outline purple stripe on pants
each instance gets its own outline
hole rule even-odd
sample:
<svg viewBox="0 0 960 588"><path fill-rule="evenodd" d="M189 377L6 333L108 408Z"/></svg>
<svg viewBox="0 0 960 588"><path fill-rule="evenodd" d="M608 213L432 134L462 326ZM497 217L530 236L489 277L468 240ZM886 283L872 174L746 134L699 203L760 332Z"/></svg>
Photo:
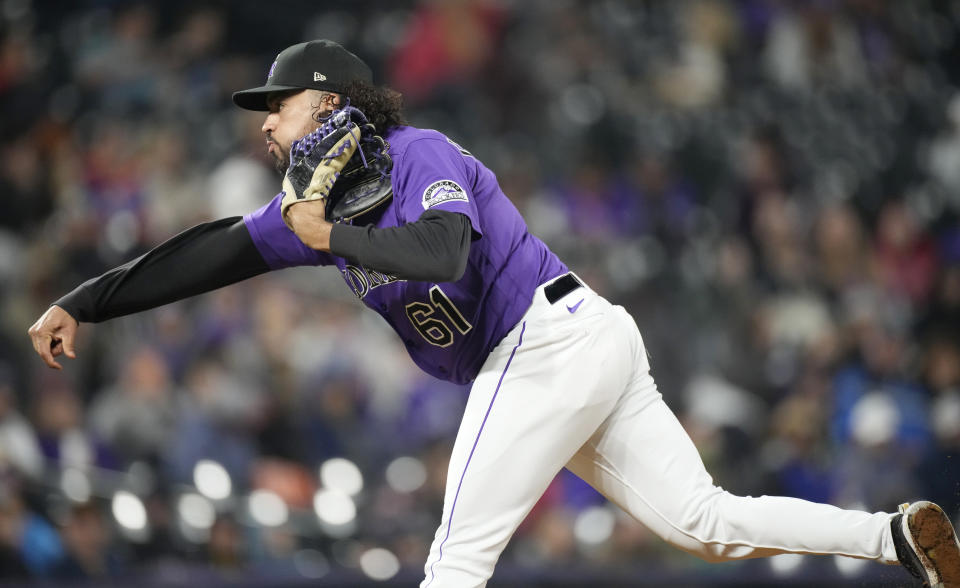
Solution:
<svg viewBox="0 0 960 588"><path fill-rule="evenodd" d="M496 388L485 415L461 475L456 493L450 511L450 515L447 523L448 529L446 535L439 548L439 558L430 566L431 579L427 586L435 579L434 566L443 558L443 546L449 538L455 509L465 475L480 438L484 427L493 405L496 399L507 371L517 350L521 346L523 335L525 331L525 321L522 326L517 345L513 349L501 375Z"/></svg>

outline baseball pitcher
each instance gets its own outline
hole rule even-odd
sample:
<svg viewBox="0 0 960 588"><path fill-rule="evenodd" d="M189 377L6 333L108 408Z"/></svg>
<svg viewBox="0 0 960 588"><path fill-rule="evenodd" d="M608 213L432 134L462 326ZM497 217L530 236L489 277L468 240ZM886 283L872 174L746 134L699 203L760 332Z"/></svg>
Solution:
<svg viewBox="0 0 960 588"><path fill-rule="evenodd" d="M370 67L338 44L321 39L292 46L279 53L263 86L234 93L237 106L267 113L262 128L268 150L284 173L281 193L257 211L192 227L138 258L90 280L55 302L28 331L35 349L48 366L60 369L57 356L75 357L74 338L80 322L97 322L159 306L271 271L294 266L335 265L358 298L397 332L414 362L431 376L473 386L450 459L443 513L425 567L422 588L484 587L507 541L561 468L566 467L674 546L712 562L788 553L835 554L901 565L929 585L960 587L960 546L949 518L932 502L904 505L899 513L851 511L786 497L737 497L714 485L690 439L659 394L639 330L628 312L599 296L533 235L488 168L442 133L405 125L397 93L373 84Z"/></svg>

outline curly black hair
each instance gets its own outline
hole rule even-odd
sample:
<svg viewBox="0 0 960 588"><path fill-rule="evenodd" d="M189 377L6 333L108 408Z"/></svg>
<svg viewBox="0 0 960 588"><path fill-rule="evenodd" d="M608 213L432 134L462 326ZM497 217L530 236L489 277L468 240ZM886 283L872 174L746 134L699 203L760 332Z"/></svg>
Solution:
<svg viewBox="0 0 960 588"><path fill-rule="evenodd" d="M359 80L347 83L341 94L349 98L349 104L364 113L370 122L374 124L379 133L385 133L393 127L407 125L403 112L403 101L402 94L387 87L375 86Z"/></svg>

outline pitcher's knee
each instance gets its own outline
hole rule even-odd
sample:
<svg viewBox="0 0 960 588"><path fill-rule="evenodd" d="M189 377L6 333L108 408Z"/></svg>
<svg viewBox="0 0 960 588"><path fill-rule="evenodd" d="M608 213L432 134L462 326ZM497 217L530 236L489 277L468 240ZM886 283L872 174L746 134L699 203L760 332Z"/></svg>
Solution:
<svg viewBox="0 0 960 588"><path fill-rule="evenodd" d="M736 526L729 515L730 509L736 509L736 502L741 499L719 488L714 487L712 491L702 494L695 501L691 501L674 522L674 535L667 540L680 548L710 563L714 563L747 557L752 550L737 538Z"/></svg>

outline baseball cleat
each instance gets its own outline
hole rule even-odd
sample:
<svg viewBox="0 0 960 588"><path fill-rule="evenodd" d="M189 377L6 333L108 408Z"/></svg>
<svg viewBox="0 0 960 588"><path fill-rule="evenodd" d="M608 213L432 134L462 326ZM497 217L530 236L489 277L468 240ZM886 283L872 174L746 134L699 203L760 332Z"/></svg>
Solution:
<svg viewBox="0 0 960 588"><path fill-rule="evenodd" d="M919 501L914 503L900 505L899 512L890 522L897 554L899 561L910 573L932 588L960 588L960 543L950 520L940 507L928 501Z"/></svg>

